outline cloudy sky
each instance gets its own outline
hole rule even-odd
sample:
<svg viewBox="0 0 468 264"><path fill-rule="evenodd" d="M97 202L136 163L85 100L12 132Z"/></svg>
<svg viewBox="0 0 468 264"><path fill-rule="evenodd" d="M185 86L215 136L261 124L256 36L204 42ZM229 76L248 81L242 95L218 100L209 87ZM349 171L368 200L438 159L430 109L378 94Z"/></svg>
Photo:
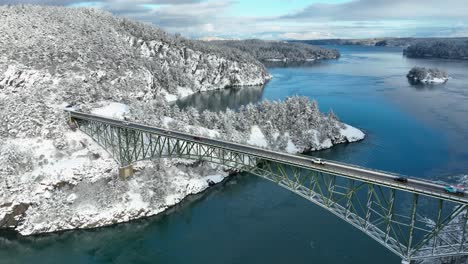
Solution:
<svg viewBox="0 0 468 264"><path fill-rule="evenodd" d="M171 32L194 38L207 37L234 38L292 39L347 38L360 38L389 36L398 37L414 36L419 37L451 37L468 36L468 0L279 0L92 0L88 1L72 0L24 0L8 1L0 0L2 4L27 3L81 7L93 7L107 10L115 14L154 24Z"/></svg>

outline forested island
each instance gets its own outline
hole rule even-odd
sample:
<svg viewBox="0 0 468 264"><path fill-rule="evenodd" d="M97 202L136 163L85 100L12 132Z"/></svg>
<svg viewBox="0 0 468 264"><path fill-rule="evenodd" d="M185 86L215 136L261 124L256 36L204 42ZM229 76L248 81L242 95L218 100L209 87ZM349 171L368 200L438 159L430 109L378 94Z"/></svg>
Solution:
<svg viewBox="0 0 468 264"><path fill-rule="evenodd" d="M314 45L350 45L373 46L401 47L404 48L403 53L406 56L412 58L433 58L456 59L468 60L468 38L369 38L367 39L333 39L311 40L289 41L292 43L304 43Z"/></svg>
<svg viewBox="0 0 468 264"><path fill-rule="evenodd" d="M383 37L381 38L373 38L351 39L328 39L306 40L293 40L288 42L295 43L306 43L312 45L346 45L369 46L378 46L397 47L401 47L405 48L415 44L424 43L434 43L438 42L451 43L466 43L468 40L468 38L415 38L411 37L405 38Z"/></svg>
<svg viewBox="0 0 468 264"><path fill-rule="evenodd" d="M413 58L432 58L455 59L459 59L468 60L468 39L441 39L443 40L420 41L405 48L403 52L405 56Z"/></svg>
<svg viewBox="0 0 468 264"><path fill-rule="evenodd" d="M436 68L414 67L408 72L407 76L408 80L413 84L432 84L443 83L447 82L449 78L448 73L442 70Z"/></svg>
<svg viewBox="0 0 468 264"><path fill-rule="evenodd" d="M340 57L339 50L324 48L303 43L290 43L283 41L266 41L254 39L250 40L218 40L210 41L210 43L220 47L225 47L234 48L249 54L251 55L260 61L265 62L273 62L277 61L284 62L297 62L314 61L324 59L336 59Z"/></svg>

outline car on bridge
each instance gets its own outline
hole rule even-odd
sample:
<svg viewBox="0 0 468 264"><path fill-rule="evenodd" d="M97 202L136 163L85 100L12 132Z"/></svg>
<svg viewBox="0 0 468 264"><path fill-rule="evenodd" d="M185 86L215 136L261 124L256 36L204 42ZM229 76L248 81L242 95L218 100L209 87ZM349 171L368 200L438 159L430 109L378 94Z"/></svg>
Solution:
<svg viewBox="0 0 468 264"><path fill-rule="evenodd" d="M465 191L465 187L464 186L456 185L450 185L452 186L448 186L444 187L445 192L447 193L454 194L458 195L463 196Z"/></svg>
<svg viewBox="0 0 468 264"><path fill-rule="evenodd" d="M200 141L203 139L201 137L197 136L193 136L194 141L195 140Z"/></svg>
<svg viewBox="0 0 468 264"><path fill-rule="evenodd" d="M403 183L407 183L408 182L408 178L404 177L397 177L392 180Z"/></svg>
<svg viewBox="0 0 468 264"><path fill-rule="evenodd" d="M325 165L324 159L323 161L321 158L312 158L312 163L314 164Z"/></svg>

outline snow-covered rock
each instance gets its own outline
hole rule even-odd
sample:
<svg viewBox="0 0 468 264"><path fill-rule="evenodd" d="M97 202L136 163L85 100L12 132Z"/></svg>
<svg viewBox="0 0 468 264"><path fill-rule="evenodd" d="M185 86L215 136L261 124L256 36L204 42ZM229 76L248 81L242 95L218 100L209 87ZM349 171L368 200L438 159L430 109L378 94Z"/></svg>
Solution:
<svg viewBox="0 0 468 264"><path fill-rule="evenodd" d="M341 128L340 130L341 136L342 134L345 139L346 137L347 142L355 142L364 139L365 135L362 131L356 128L346 124L344 124L344 128Z"/></svg>
<svg viewBox="0 0 468 264"><path fill-rule="evenodd" d="M439 84L447 82L449 79L447 72L437 69L438 68L432 69L427 69L423 67L413 67L407 75L407 77L411 83L418 84L418 83L427 84Z"/></svg>
<svg viewBox="0 0 468 264"><path fill-rule="evenodd" d="M104 102L102 107L94 108L91 111L92 114L98 115L110 118L119 119L124 119L125 115L129 113L129 108L127 105L120 103L113 102L107 103Z"/></svg>
<svg viewBox="0 0 468 264"><path fill-rule="evenodd" d="M249 138L247 142L248 144L260 147L262 147L266 148L268 145L268 143L264 135L258 126L255 125L251 127L251 132Z"/></svg>
<svg viewBox="0 0 468 264"><path fill-rule="evenodd" d="M209 180L219 183L229 174L215 165L191 166L196 162L175 159L141 162L136 165L139 171L136 176L127 181L123 181L117 177L117 166L111 157L88 137L80 132L70 133L67 151L59 151L53 145L52 141L46 141L36 138L21 142L9 139L0 150L13 146L19 151L27 151L32 158L30 169L16 173L6 170L0 171L0 223L2 227L13 227L23 235L57 231L69 229L98 227L113 224L156 214L179 202L188 195L198 193L209 187Z"/></svg>

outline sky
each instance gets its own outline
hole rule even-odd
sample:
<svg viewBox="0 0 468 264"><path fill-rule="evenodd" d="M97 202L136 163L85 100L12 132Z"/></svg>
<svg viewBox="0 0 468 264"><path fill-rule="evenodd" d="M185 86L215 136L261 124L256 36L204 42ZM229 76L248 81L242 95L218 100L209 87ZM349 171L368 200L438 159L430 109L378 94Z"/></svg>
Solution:
<svg viewBox="0 0 468 264"><path fill-rule="evenodd" d="M0 4L25 4L60 5L74 7L91 7L103 9L118 15L150 23L173 33L178 33L191 38L205 38L242 39L249 38L272 39L312 39L345 38L402 37L468 37L468 0L278 0L86 0L0 0Z"/></svg>

